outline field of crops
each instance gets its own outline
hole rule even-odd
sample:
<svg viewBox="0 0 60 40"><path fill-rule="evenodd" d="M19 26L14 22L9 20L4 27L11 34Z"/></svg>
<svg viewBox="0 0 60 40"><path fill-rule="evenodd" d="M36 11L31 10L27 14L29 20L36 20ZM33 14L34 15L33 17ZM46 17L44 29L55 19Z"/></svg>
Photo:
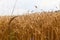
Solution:
<svg viewBox="0 0 60 40"><path fill-rule="evenodd" d="M40 12L42 13L38 12L30 14L23 15L15 16L0 16L0 40L60 40L60 11L57 11L53 12Z"/></svg>

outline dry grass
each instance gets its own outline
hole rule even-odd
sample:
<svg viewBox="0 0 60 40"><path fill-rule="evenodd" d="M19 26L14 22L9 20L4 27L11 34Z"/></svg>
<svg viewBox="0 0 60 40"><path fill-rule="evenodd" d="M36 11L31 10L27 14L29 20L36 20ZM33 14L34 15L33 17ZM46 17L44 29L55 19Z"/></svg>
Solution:
<svg viewBox="0 0 60 40"><path fill-rule="evenodd" d="M5 16L1 17L0 18L0 40L60 40L60 11L55 11L57 12L47 12L37 13L25 15L15 17L9 16L7 16L3 17Z"/></svg>

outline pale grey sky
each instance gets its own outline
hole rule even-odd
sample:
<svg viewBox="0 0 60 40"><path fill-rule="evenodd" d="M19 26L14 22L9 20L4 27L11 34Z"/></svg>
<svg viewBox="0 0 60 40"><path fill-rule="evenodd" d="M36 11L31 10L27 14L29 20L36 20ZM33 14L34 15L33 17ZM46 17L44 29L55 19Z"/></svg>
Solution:
<svg viewBox="0 0 60 40"><path fill-rule="evenodd" d="M25 13L27 13L29 9L29 13L30 12L33 10L35 12L44 11L57 10L59 9L59 6L60 2L59 4L60 0L17 0L18 1L15 0L0 0L0 15L11 15L12 10L14 6L15 2L16 1L15 9L13 15L19 15ZM35 6L36 4L38 8L36 10ZM56 9L56 7L57 7L57 8ZM42 10L41 11L41 9L42 9Z"/></svg>

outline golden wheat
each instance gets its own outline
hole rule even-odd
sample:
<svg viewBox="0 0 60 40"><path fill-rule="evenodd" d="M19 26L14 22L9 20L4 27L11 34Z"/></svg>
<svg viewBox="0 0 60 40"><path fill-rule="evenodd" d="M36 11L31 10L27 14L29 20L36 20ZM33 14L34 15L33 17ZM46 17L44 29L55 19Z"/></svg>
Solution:
<svg viewBox="0 0 60 40"><path fill-rule="evenodd" d="M11 16L1 16L0 19L0 40L60 40L60 11L57 11L53 12L49 12L35 13L26 15L14 16L15 17Z"/></svg>

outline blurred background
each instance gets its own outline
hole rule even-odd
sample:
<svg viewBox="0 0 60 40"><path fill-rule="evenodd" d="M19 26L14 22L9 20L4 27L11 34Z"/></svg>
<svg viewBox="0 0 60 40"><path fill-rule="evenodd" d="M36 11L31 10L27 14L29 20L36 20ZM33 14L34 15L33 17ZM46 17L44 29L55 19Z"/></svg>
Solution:
<svg viewBox="0 0 60 40"><path fill-rule="evenodd" d="M38 12L49 11L53 11L60 10L60 0L0 0L0 16L9 15L20 15L28 13Z"/></svg>

